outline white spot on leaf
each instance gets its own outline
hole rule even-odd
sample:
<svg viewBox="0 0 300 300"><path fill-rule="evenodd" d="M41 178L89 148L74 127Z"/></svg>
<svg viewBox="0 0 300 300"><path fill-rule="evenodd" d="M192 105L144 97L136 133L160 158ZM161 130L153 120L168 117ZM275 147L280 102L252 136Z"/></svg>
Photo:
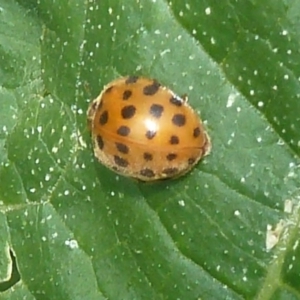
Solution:
<svg viewBox="0 0 300 300"><path fill-rule="evenodd" d="M211 8L209 7L208 6L205 10L205 14L208 15L212 14L211 13Z"/></svg>
<svg viewBox="0 0 300 300"><path fill-rule="evenodd" d="M269 251L276 246L279 241L281 234L284 228L285 222L282 220L280 220L278 224L276 226L274 230L273 230L271 225L267 225L266 240L266 250Z"/></svg>
<svg viewBox="0 0 300 300"><path fill-rule="evenodd" d="M75 240L66 240L65 243L65 245L70 247L72 249L77 249L78 247L78 242Z"/></svg>
<svg viewBox="0 0 300 300"><path fill-rule="evenodd" d="M183 207L185 206L185 204L184 200L180 200L179 202L178 200L178 204Z"/></svg>

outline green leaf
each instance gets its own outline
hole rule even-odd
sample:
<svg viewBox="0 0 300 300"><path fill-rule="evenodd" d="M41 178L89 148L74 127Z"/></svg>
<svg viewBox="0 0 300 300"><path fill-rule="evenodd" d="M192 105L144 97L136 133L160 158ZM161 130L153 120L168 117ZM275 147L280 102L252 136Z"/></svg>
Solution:
<svg viewBox="0 0 300 300"><path fill-rule="evenodd" d="M297 1L172 1L52 1L0 1L0 168L0 297L6 299L300 299L299 200L300 109L299 98L299 22L300 6ZM133 74L155 78L178 94L188 94L190 104L201 114L212 141L212 152L187 175L179 179L145 184L115 174L98 163L94 157L86 121L86 112L90 101L98 95L105 84L118 77Z"/></svg>

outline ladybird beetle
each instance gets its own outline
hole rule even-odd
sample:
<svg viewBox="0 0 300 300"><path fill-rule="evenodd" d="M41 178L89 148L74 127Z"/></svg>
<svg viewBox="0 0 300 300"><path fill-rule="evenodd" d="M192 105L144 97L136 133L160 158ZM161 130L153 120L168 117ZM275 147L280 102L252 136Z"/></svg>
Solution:
<svg viewBox="0 0 300 300"><path fill-rule="evenodd" d="M161 85L156 80L140 77L130 76L117 79L106 85L101 93L90 105L88 109L88 125L91 132L94 148L94 153L98 160L107 167L122 175L145 181L150 181L181 176L190 170L201 158L209 153L211 146L210 139L204 128L200 119L194 110L188 105L186 97L179 97L169 89Z"/></svg>

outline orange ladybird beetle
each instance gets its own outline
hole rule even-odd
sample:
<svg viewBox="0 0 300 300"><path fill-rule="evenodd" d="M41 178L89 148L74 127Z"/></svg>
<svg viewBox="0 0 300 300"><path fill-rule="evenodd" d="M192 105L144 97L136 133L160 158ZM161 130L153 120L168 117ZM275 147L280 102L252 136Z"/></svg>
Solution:
<svg viewBox="0 0 300 300"><path fill-rule="evenodd" d="M190 170L201 158L209 153L211 146L210 139L200 119L194 110L188 105L186 97L179 97L169 89L161 85L156 80L140 77L130 76L117 79L106 85L101 93L90 105L88 111L88 123L93 142L95 155L102 164L122 175L145 181L150 181L181 176Z"/></svg>

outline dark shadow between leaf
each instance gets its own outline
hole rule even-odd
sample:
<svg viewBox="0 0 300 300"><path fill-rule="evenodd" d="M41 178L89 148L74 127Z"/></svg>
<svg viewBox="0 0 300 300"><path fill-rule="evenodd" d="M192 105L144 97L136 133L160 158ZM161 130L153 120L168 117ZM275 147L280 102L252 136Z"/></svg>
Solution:
<svg viewBox="0 0 300 300"><path fill-rule="evenodd" d="M115 188L117 192L126 194L126 196L132 196L133 198L136 197L137 193L137 189L136 184L137 181L130 178L119 175L110 170L104 166L95 159L95 167L97 175L98 182L99 182L104 193L106 192L111 195L112 189L114 189Z"/></svg>
<svg viewBox="0 0 300 300"><path fill-rule="evenodd" d="M10 250L10 254L12 261L12 269L11 276L8 281L0 282L0 292L3 292L9 289L17 283L21 279L19 271L17 266L16 259L16 258L12 250Z"/></svg>

